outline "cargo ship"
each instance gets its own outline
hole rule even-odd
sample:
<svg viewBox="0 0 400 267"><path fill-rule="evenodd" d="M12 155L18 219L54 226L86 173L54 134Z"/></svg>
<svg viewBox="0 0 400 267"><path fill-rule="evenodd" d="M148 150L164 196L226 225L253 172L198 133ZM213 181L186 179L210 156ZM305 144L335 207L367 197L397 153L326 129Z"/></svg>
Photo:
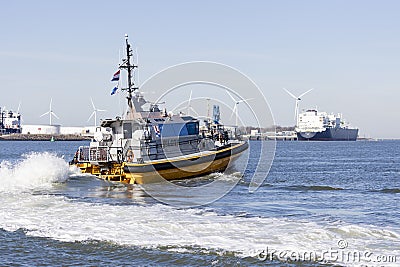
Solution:
<svg viewBox="0 0 400 267"><path fill-rule="evenodd" d="M13 112L13 111L0 108L0 135L4 134L21 133L22 130L21 125L21 116L19 112Z"/></svg>
<svg viewBox="0 0 400 267"><path fill-rule="evenodd" d="M343 119L341 114L329 114L325 112L319 112L315 109L309 109L304 112L299 114L297 124L295 131L299 140L322 141L356 141L358 136L358 129L350 127L350 125Z"/></svg>

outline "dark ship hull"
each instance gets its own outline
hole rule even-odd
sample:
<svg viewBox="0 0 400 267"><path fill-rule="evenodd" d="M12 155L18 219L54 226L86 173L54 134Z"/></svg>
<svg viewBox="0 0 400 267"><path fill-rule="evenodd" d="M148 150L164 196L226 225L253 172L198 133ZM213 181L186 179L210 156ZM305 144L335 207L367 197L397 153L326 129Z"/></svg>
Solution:
<svg viewBox="0 0 400 267"><path fill-rule="evenodd" d="M21 133L21 129L7 128L3 128L0 124L0 135L3 134Z"/></svg>
<svg viewBox="0 0 400 267"><path fill-rule="evenodd" d="M313 141L356 141L357 139L358 133L358 129L336 128L326 128L326 130L321 132L297 132L297 134L298 140L303 141L308 141L306 140Z"/></svg>

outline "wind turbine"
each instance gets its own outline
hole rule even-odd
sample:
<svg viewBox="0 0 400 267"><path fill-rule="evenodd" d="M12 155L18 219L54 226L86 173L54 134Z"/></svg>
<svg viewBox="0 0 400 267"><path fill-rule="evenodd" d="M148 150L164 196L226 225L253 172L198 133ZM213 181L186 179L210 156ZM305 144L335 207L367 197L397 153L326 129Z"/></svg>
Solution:
<svg viewBox="0 0 400 267"><path fill-rule="evenodd" d="M21 105L21 101L19 101L18 108L17 107L17 112L15 112L19 114L20 109Z"/></svg>
<svg viewBox="0 0 400 267"><path fill-rule="evenodd" d="M39 117L42 117L48 114L49 114L49 125L52 125L52 116L53 116L58 119L60 118L52 111L52 97L50 101L49 111L46 112Z"/></svg>
<svg viewBox="0 0 400 267"><path fill-rule="evenodd" d="M93 111L89 118L88 117L88 122L94 115L94 126L97 127L97 112L104 112L107 110L97 109L95 106L93 102L92 98L90 98L93 109Z"/></svg>
<svg viewBox="0 0 400 267"><path fill-rule="evenodd" d="M22 118L20 113L21 101L19 101L18 107L16 113L17 113L17 117L18 115L20 120L21 121L23 122L24 120Z"/></svg>
<svg viewBox="0 0 400 267"><path fill-rule="evenodd" d="M190 115L190 110L192 110L195 114L196 116L200 116L199 115L191 105L192 95L192 91L191 89L190 94L187 107L187 115Z"/></svg>
<svg viewBox="0 0 400 267"><path fill-rule="evenodd" d="M299 108L299 102L300 102L302 97L314 89L312 88L307 91L303 93L297 97L286 89L287 88L283 88L289 95L295 99L295 108L294 117L296 124L295 126L298 126L298 122Z"/></svg>
<svg viewBox="0 0 400 267"><path fill-rule="evenodd" d="M238 126L238 105L243 102L246 102L253 99L254 98L244 99L237 100L227 91L226 91L227 93L231 98L234 102L234 105L232 109L231 120L234 113L235 113L236 118L235 125L237 128Z"/></svg>

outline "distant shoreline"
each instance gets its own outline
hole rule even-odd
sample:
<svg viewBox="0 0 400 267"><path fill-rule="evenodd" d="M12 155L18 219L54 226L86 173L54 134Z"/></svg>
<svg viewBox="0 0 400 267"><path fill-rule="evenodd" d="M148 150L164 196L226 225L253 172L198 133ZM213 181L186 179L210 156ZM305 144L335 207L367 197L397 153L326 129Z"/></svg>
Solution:
<svg viewBox="0 0 400 267"><path fill-rule="evenodd" d="M71 134L61 134L57 135L45 134L9 134L7 135L0 135L0 141L49 141L53 139L55 141L82 141L91 140L92 138L88 136L75 135Z"/></svg>
<svg viewBox="0 0 400 267"><path fill-rule="evenodd" d="M8 134L4 135L0 135L0 141L50 141L53 136L54 141L89 141L93 138L89 136L76 135L72 134L60 134L56 135L46 134ZM400 138L373 138L359 137L358 136L357 141L381 141L396 140L400 140Z"/></svg>

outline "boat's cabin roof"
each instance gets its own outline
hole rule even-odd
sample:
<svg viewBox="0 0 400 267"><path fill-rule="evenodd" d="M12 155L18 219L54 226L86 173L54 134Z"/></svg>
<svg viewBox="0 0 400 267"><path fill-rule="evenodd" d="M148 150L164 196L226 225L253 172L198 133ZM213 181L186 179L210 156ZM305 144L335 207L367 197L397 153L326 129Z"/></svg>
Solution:
<svg viewBox="0 0 400 267"><path fill-rule="evenodd" d="M121 118L117 117L116 119L105 119L101 121L101 127L107 128L105 127L111 127L112 124L118 121L122 121Z"/></svg>
<svg viewBox="0 0 400 267"><path fill-rule="evenodd" d="M153 116L144 117L136 119L122 119L118 117L114 119L105 119L101 121L101 127L112 127L113 124L117 122L121 123L124 122L131 122L133 121L140 124L144 124L145 123L154 125L161 124L182 123L191 122L196 122L199 120L191 116L186 115L182 116L178 115L168 116L154 116L154 113ZM144 115L146 114L141 114Z"/></svg>

